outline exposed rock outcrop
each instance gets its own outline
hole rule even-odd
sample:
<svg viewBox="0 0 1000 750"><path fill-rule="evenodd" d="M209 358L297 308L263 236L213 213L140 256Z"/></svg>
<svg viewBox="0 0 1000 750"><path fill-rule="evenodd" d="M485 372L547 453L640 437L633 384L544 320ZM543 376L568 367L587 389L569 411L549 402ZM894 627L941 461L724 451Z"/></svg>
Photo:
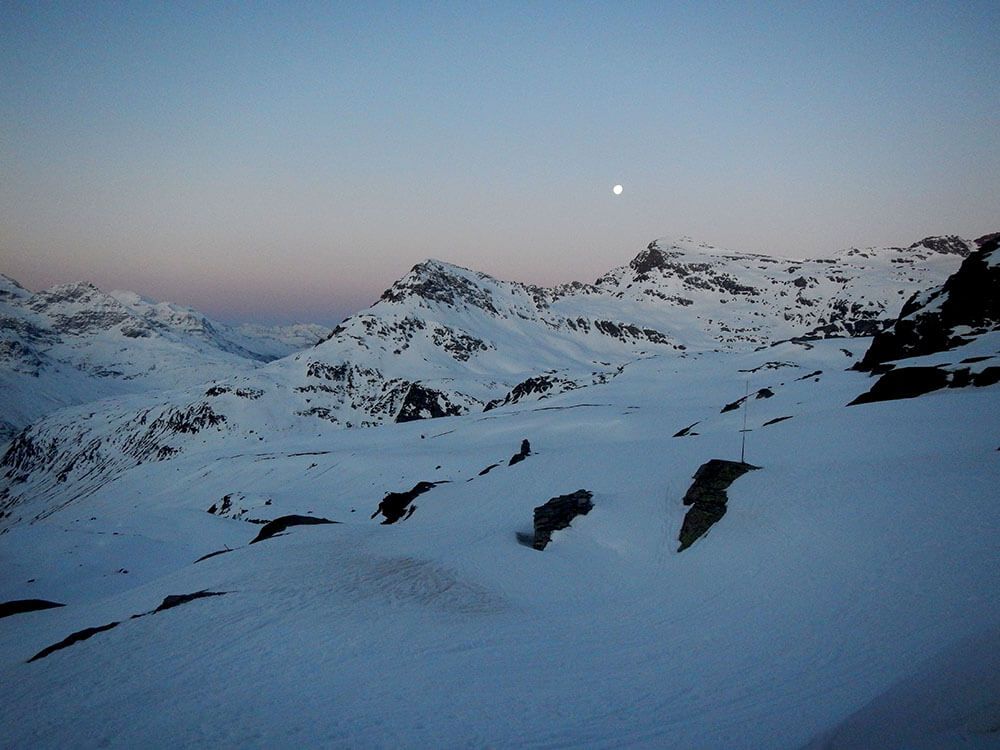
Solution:
<svg viewBox="0 0 1000 750"><path fill-rule="evenodd" d="M398 423L417 420L459 415L463 413L461 406L452 402L446 393L414 383L413 382L408 390L395 420Z"/></svg>
<svg viewBox="0 0 1000 750"><path fill-rule="evenodd" d="M694 476L694 480L683 499L683 504L691 507L686 515L678 537L680 544L678 552L685 550L708 531L710 527L725 515L728 500L727 489L737 478L750 471L761 468L746 463L717 459L712 459L700 466Z"/></svg>
<svg viewBox="0 0 1000 750"><path fill-rule="evenodd" d="M785 416L781 416L765 421L761 427L776 424L794 417L791 415L787 415Z"/></svg>
<svg viewBox="0 0 1000 750"><path fill-rule="evenodd" d="M949 372L935 367L906 367L892 370L886 373L874 384L870 390L851 401L849 405L854 405L880 401L913 398L946 387L949 382Z"/></svg>
<svg viewBox="0 0 1000 750"><path fill-rule="evenodd" d="M726 413L740 408L749 396L743 396L736 400L725 405L722 409L720 413ZM765 399L774 397L774 392L769 388L764 387L760 389L753 394L756 400Z"/></svg>
<svg viewBox="0 0 1000 750"><path fill-rule="evenodd" d="M98 627L86 628L75 632L68 636L64 639L43 649L28 660L29 663L39 660L48 656L56 651L61 650L77 643L88 639L99 633L107 631L118 626L121 622L115 621Z"/></svg>
<svg viewBox="0 0 1000 750"><path fill-rule="evenodd" d="M976 239L979 250L967 256L959 269L937 289L911 297L890 329L876 335L869 349L854 369L881 374L881 378L865 393L853 400L849 405L913 397L946 387L985 386L997 382L997 366L987 366L975 373L969 368L934 366L899 367L894 361L943 352L967 344L976 336L1000 329L1000 232ZM976 364L991 358L972 356L959 364Z"/></svg>
<svg viewBox="0 0 1000 750"><path fill-rule="evenodd" d="M869 349L854 369L872 372L888 361L945 351L968 342L969 336L1000 328L1000 232L976 239L979 250L965 258L958 271L948 278L942 286L928 293L917 293L909 299L891 328L876 335Z"/></svg>
<svg viewBox="0 0 1000 750"><path fill-rule="evenodd" d="M550 541L553 532L569 527L573 519L580 515L587 515L593 507L592 493L584 488L570 494L554 497L534 510L534 531L532 535L524 534L518 534L519 541L538 550L544 550Z"/></svg>
<svg viewBox="0 0 1000 750"><path fill-rule="evenodd" d="M944 388L960 388L970 386L983 387L1000 383L1000 367L996 366L987 367L973 374L969 368L951 369L924 366L926 367L898 367L884 373L868 392L860 395L847 405L853 405L890 400L912 398Z"/></svg>
<svg viewBox="0 0 1000 750"><path fill-rule="evenodd" d="M166 596L158 607L152 612L155 614L181 605L200 598L215 597L224 595L228 592L215 592L206 590L202 590L194 593L175 595L170 595Z"/></svg>
<svg viewBox="0 0 1000 750"><path fill-rule="evenodd" d="M22 600L14 600L0 603L0 619L14 615L28 612L61 607L65 606L64 604L40 599L26 599Z"/></svg>
<svg viewBox="0 0 1000 750"><path fill-rule="evenodd" d="M383 517L382 525L392 524L405 517L411 516L416 506L408 507L415 498L444 482L436 482L420 481L411 490L403 492L388 492L380 502L378 507L371 517L373 519L381 513Z"/></svg>
<svg viewBox="0 0 1000 750"><path fill-rule="evenodd" d="M121 625L124 621L114 621L104 625L80 630L73 633L62 640L43 649L27 661L30 663L45 658L53 653L88 639L100 633L108 631ZM216 592L204 590L188 594L166 596L158 607L154 610L132 615L128 620L134 620L159 613L201 598L222 596L229 592Z"/></svg>
<svg viewBox="0 0 1000 750"><path fill-rule="evenodd" d="M688 426L683 428L674 434L672 437L678 437L695 436L699 433L692 432L693 428L701 422L695 422Z"/></svg>
<svg viewBox="0 0 1000 750"><path fill-rule="evenodd" d="M279 517L267 523L261 528L259 533L249 544L253 544L270 538L284 531L289 527L301 525L334 524L339 522L319 517L296 515L292 514Z"/></svg>
<svg viewBox="0 0 1000 750"><path fill-rule="evenodd" d="M208 553L200 557L193 562L198 563L211 558L234 551L233 549L226 547L226 548Z"/></svg>
<svg viewBox="0 0 1000 750"><path fill-rule="evenodd" d="M547 396L562 393L580 387L576 382L548 374L544 374L526 379L515 386L501 399L495 399L488 402L483 411L489 411L500 406L504 406L517 403L523 400L544 398Z"/></svg>

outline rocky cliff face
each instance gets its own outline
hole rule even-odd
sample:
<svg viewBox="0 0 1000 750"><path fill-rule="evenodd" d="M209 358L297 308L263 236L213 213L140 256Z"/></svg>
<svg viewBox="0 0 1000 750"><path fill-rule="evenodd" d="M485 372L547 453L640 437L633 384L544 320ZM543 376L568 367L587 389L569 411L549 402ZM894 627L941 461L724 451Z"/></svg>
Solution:
<svg viewBox="0 0 1000 750"><path fill-rule="evenodd" d="M958 270L938 287L911 297L892 326L876 335L869 349L855 368L881 375L868 391L851 402L856 404L915 397L945 388L984 387L1000 382L1000 232L977 239L979 250L965 258Z"/></svg>
<svg viewBox="0 0 1000 750"><path fill-rule="evenodd" d="M876 335L868 352L859 364L858 369L873 370L888 361L945 351L967 343L975 336L1000 328L1000 232L976 239L979 251L965 257L959 269L940 286L929 291L916 293L906 303L898 318L889 329Z"/></svg>

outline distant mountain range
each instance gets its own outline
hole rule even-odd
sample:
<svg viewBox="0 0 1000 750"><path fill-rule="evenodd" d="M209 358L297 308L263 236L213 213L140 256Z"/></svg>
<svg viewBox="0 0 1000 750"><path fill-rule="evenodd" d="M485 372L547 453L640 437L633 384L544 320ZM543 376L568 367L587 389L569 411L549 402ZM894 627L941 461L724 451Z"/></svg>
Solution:
<svg viewBox="0 0 1000 750"><path fill-rule="evenodd" d="M329 329L318 325L271 327L251 325L231 326L212 320L195 310L174 304L149 301L132 292L104 292L89 283L63 284L33 294L8 276L0 276L0 441L30 422L59 407L81 403L116 394L180 387L229 373L245 371L315 343L329 334Z"/></svg>

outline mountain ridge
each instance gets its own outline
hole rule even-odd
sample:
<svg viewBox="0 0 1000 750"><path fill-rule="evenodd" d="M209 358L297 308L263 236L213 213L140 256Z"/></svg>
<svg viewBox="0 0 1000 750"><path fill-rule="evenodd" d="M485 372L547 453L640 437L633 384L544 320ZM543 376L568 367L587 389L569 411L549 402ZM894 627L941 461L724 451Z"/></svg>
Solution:
<svg viewBox="0 0 1000 750"><path fill-rule="evenodd" d="M657 352L689 352L714 349L738 350L788 338L871 335L893 319L901 303L915 291L941 282L973 248L969 242L952 235L925 238L907 247L848 249L829 259L794 260L722 249L686 238L652 241L627 263L608 271L592 283L570 282L548 287L503 280L472 269L431 258L417 264L385 290L372 306L343 321L319 345L294 357L305 363L302 388L312 388L321 404L311 403L312 413L345 425L379 424L401 410L411 384L419 383L458 408L510 401L515 388L540 375L573 387L607 380L625 362ZM364 379L369 389L392 383L374 407L370 400L351 397ZM350 389L330 382L352 372ZM539 393L537 388L521 387L521 393Z"/></svg>
<svg viewBox="0 0 1000 750"><path fill-rule="evenodd" d="M320 340L330 329L313 325L286 327L235 327L214 321L190 307L145 299L134 292L120 291L105 292L90 282L70 282L31 292L11 277L3 276L0 290L0 441L52 410L117 394L176 387L256 367Z"/></svg>

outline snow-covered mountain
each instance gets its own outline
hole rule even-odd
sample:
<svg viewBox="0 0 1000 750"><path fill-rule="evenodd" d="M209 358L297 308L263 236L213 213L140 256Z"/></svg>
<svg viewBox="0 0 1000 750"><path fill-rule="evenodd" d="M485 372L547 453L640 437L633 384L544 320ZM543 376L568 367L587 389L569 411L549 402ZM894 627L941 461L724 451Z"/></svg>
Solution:
<svg viewBox="0 0 1000 750"><path fill-rule="evenodd" d="M11 278L0 274L0 442L34 420L62 406L84 403L114 394L155 390L198 383L230 373L245 371L313 344L329 334L329 329L311 325L280 327L245 326L237 328L216 322L190 308L147 300L132 292L104 292L88 283L64 284L33 294Z"/></svg>
<svg viewBox="0 0 1000 750"><path fill-rule="evenodd" d="M1000 717L995 666L1000 648L1000 509L997 505L1000 385L975 378L1000 359L1000 332L992 322L949 319L953 347L890 362L897 371L916 366L968 367L969 379L926 394L865 403L874 376L851 367L871 349L869 337L835 337L896 319L907 298L959 309L968 287L953 280L994 257L956 240L928 240L909 248L848 251L829 261L795 263L660 241L596 282L540 290L436 262L422 263L317 347L195 388L120 396L54 413L16 436L0 463L0 680L6 687L0 713L11 746L582 746L797 748L993 746Z"/></svg>
<svg viewBox="0 0 1000 750"><path fill-rule="evenodd" d="M595 284L572 283L548 289L507 281L437 261L422 262L384 292L373 306L341 323L321 344L255 370L246 366L210 385L202 383L215 373L205 367L191 373L200 385L150 397L118 398L58 413L16 436L2 464L13 485L0 487L7 524L48 512L50 498L68 499L63 483L74 476L83 478L72 498L85 497L131 466L174 455L214 431L254 441L277 432L326 432L328 427L355 427L480 412L608 382L638 359L661 354L684 359L721 351L745 351L796 337L810 339L870 332L895 316L900 304L918 290L941 284L969 252L972 243L952 237L927 239L904 248L850 249L829 260L794 261L723 251L687 240L653 242L628 264L603 275ZM172 321L173 306L158 306L159 317ZM117 311L125 305L112 297L111 306Z"/></svg>
<svg viewBox="0 0 1000 750"><path fill-rule="evenodd" d="M327 341L280 364L298 392L310 395L300 411L347 426L457 414L604 382L635 358L654 354L746 349L789 338L870 335L895 318L901 304L916 291L942 283L973 246L957 237L936 237L901 248L849 249L832 258L797 261L722 250L687 239L654 241L628 264L610 271L593 284L571 283L549 289L496 279L487 275L433 260L419 264L384 293L374 306L339 325Z"/></svg>

